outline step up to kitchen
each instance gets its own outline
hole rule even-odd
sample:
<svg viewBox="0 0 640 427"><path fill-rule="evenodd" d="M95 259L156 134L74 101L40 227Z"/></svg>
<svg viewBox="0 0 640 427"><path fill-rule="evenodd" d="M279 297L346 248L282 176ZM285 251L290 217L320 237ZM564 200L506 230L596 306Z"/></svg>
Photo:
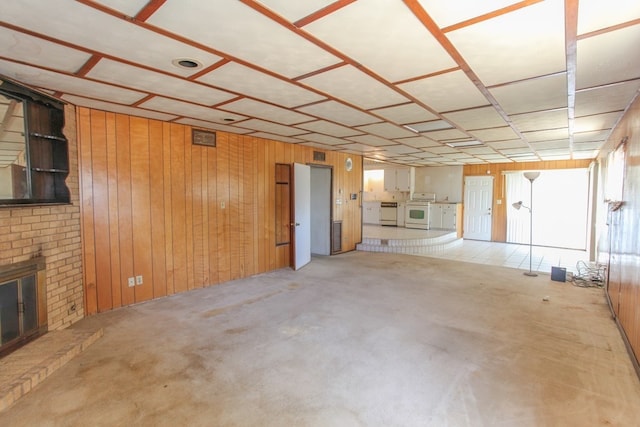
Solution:
<svg viewBox="0 0 640 427"><path fill-rule="evenodd" d="M433 237L417 238L392 238L370 237L363 237L362 242L357 245L357 250L363 251L392 253L415 254L436 254L447 249L461 246L464 240L457 237L457 233L454 231Z"/></svg>

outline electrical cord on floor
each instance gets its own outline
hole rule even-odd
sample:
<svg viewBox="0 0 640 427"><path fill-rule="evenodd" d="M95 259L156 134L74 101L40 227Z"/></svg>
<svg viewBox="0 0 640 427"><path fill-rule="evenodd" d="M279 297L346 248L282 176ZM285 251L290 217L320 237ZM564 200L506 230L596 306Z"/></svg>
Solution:
<svg viewBox="0 0 640 427"><path fill-rule="evenodd" d="M588 266L584 261L578 261L576 265L577 274L574 274L572 278L572 282L575 286L584 287L593 287L602 288L605 284L605 275L606 267L603 265Z"/></svg>

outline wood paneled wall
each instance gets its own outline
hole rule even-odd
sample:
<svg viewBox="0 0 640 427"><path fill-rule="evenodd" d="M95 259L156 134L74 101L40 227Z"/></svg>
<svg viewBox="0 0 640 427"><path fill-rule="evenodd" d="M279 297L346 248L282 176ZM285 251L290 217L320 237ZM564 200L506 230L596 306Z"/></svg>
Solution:
<svg viewBox="0 0 640 427"><path fill-rule="evenodd" d="M85 312L89 314L289 266L291 245L276 246L275 219L275 163L313 163L313 148L217 131L217 147L191 145L191 126L176 124L83 108L77 108L77 116L81 187L81 207L85 300ZM354 250L361 237L361 217L362 157L351 155L355 165L350 173L345 170L346 153L327 152L325 165L333 165L333 195L343 200L342 204L333 203L333 219L343 221L342 250ZM143 284L129 287L128 277L142 276ZM358 200L347 201L349 193L358 193Z"/></svg>
<svg viewBox="0 0 640 427"><path fill-rule="evenodd" d="M505 183L505 177L502 172L509 171L544 170L559 169L588 168L593 160L565 160L561 161L552 161L509 163L466 165L463 168L463 176L493 176L494 178L492 217L492 241L501 242L506 242L507 216L507 209L505 201L506 194Z"/></svg>
<svg viewBox="0 0 640 427"><path fill-rule="evenodd" d="M607 176L606 156L626 137L624 176L622 187L622 204L620 208L609 212L609 206L602 199L598 200L599 206L597 222L605 227L607 232L601 234L598 248L606 250L597 257L601 261L609 260L607 293L613 313L625 337L634 359L636 368L640 376L640 199L640 97L637 97L612 134L601 152L602 175ZM603 199L606 193L602 188Z"/></svg>

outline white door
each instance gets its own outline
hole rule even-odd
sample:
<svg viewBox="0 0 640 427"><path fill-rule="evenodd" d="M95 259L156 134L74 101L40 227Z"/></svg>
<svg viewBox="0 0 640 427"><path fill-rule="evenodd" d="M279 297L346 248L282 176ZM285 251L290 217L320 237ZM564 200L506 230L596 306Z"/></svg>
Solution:
<svg viewBox="0 0 640 427"><path fill-rule="evenodd" d="M310 202L310 166L294 163L294 231L294 269L297 270L310 262L311 258L311 248L310 244L311 240Z"/></svg>
<svg viewBox="0 0 640 427"><path fill-rule="evenodd" d="M492 219L493 187L493 177L489 176L470 176L465 178L464 213L464 233L463 237L469 239L491 241Z"/></svg>

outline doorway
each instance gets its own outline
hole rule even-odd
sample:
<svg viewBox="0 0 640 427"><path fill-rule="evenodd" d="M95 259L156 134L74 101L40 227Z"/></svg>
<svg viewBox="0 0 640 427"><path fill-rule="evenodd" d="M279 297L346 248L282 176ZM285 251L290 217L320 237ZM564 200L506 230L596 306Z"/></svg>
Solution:
<svg viewBox="0 0 640 427"><path fill-rule="evenodd" d="M311 215L310 219L311 227L311 253L315 255L330 255L331 251L331 192L332 168L330 167L315 165L311 165L310 189L311 201L310 199L311 211Z"/></svg>
<svg viewBox="0 0 640 427"><path fill-rule="evenodd" d="M490 176L469 176L465 177L464 204L464 238L478 240L491 241L492 227L493 182L494 177Z"/></svg>

